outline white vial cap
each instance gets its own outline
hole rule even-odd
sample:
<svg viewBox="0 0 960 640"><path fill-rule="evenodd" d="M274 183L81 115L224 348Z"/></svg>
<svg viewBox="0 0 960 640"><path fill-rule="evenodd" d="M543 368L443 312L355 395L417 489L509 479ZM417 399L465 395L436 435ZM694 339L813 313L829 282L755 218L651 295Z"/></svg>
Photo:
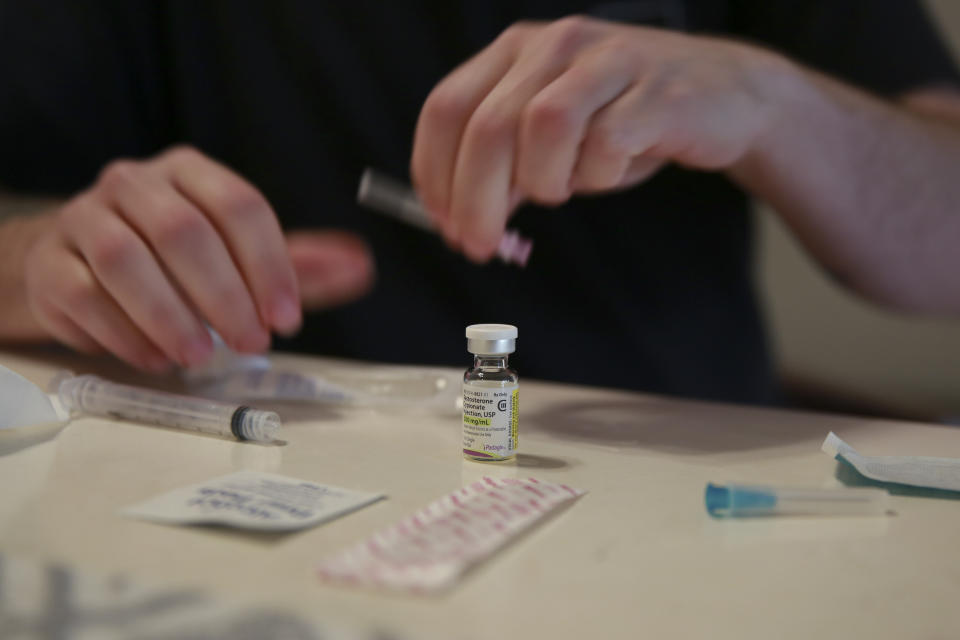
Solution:
<svg viewBox="0 0 960 640"><path fill-rule="evenodd" d="M515 352L515 342L518 336L518 328L512 325L502 324L477 324L466 327L467 349L470 353L486 355L508 354Z"/></svg>

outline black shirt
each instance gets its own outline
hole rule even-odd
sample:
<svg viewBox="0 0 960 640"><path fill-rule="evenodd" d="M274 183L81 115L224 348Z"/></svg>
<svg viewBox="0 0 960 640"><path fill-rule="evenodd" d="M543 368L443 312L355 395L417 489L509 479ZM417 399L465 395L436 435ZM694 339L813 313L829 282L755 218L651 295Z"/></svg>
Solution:
<svg viewBox="0 0 960 640"><path fill-rule="evenodd" d="M444 247L440 239L360 209L353 203L360 171L368 165L405 177L415 120L424 98L437 81L519 18L549 19L579 13L754 41L886 96L956 78L951 61L921 9L913 1L817 0L578 2L571 0L500 0L487 2L350 0L336 1L26 2L0 1L0 182L15 189L70 194L90 183L111 158L149 156L176 142L188 142L237 170L264 191L286 227L341 227L362 234L373 247L379 275L373 294L354 304L309 316L301 334L280 347L376 360L457 365L467 362L463 327L476 322L510 322L521 329L514 364L524 376L745 402L771 402L777 394L752 276L751 229L747 197L721 175L668 168L638 188L619 194L575 200L553 212L524 206L511 224L536 241L531 262L525 271L495 263L477 267Z"/></svg>

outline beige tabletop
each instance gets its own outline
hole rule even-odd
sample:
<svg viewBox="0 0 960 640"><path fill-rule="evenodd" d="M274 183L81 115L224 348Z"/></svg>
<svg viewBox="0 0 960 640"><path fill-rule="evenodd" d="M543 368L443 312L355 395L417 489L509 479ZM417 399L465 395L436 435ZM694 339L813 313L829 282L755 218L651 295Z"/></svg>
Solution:
<svg viewBox="0 0 960 640"><path fill-rule="evenodd" d="M524 380L521 373L520 457L515 465L493 466L464 461L459 454L460 426L456 414L315 407L283 410L285 446L260 446L104 419L80 418L37 444L0 456L0 553L67 563L93 572L122 573L153 584L201 587L223 598L281 606L324 619L371 624L409 638L816 638L960 638L960 502L895 495L892 516L713 520L704 512L703 489L708 481L821 487L834 483L835 462L819 449L830 430L865 454L903 454L960 457L960 430L951 427L750 408L679 400L650 395ZM577 502L473 571L452 591L438 598L381 594L321 583L314 572L320 560L482 475L531 477L568 484L589 492ZM389 498L335 521L288 535L253 535L209 528L159 525L118 516L117 510L163 492L241 469L266 471L348 488L386 493ZM46 351L0 351L0 362L42 386L65 364L133 382L146 382L113 364ZM305 371L322 371L341 366L337 361L276 355L275 362Z"/></svg>

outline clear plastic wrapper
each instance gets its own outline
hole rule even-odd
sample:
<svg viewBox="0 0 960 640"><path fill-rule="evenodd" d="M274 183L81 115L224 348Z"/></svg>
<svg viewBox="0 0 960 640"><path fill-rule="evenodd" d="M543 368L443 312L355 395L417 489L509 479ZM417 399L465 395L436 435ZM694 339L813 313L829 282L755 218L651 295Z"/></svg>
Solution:
<svg viewBox="0 0 960 640"><path fill-rule="evenodd" d="M210 362L201 367L183 370L181 376L191 393L225 402L312 404L357 407L418 410L454 414L462 407L460 397L461 372L448 369L392 365L370 365L346 362L325 367L321 370L303 371L277 366L266 356L239 354L229 349L215 332L211 331L215 347L214 355Z"/></svg>
<svg viewBox="0 0 960 640"><path fill-rule="evenodd" d="M419 409L453 413L457 410L459 398L459 376L447 371L385 367L350 371L331 371L322 373L304 373L279 369L259 369L234 371L217 378L192 382L191 387L193 392L216 399L243 402L282 402L347 406Z"/></svg>

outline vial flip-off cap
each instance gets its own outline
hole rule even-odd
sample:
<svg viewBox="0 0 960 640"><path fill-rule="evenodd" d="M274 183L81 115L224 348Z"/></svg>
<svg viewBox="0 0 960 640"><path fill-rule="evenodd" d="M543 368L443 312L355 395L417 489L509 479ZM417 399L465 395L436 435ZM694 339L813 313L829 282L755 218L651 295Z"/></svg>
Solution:
<svg viewBox="0 0 960 640"><path fill-rule="evenodd" d="M475 324L467 327L465 333L467 340L467 349L470 353L488 355L505 354L514 353L518 330L516 326L504 324Z"/></svg>
<svg viewBox="0 0 960 640"><path fill-rule="evenodd" d="M358 203L369 208L426 231L437 233L429 213L425 209L413 190L406 185L367 167L362 175L357 196ZM532 251L533 242L513 229L506 229L497 247L496 255L505 263L525 267Z"/></svg>

